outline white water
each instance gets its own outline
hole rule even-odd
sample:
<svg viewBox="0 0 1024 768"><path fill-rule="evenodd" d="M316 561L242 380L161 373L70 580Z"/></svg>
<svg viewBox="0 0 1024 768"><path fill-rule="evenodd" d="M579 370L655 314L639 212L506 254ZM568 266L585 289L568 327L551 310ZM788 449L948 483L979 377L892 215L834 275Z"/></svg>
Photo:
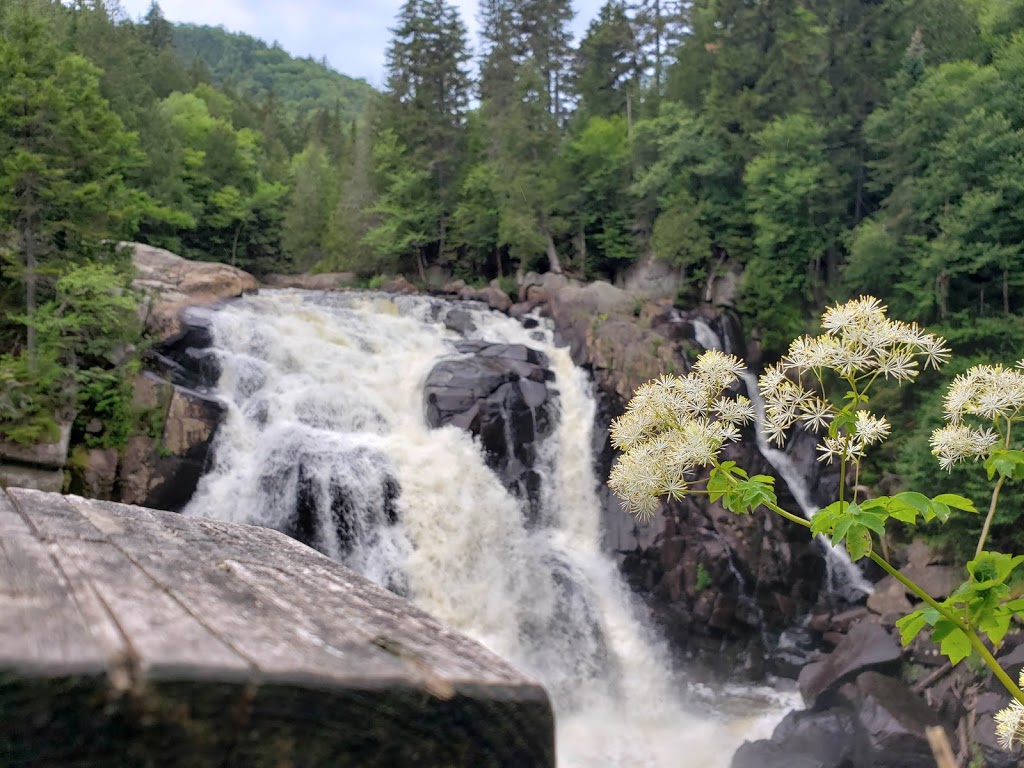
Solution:
<svg viewBox="0 0 1024 768"><path fill-rule="evenodd" d="M215 315L214 334L223 369L218 392L229 403L229 415L217 437L215 467L203 480L186 513L282 528L302 487L328 532L317 543L322 550L378 582L406 592L420 606L488 646L546 684L556 706L559 765L724 768L742 740L766 737L784 712L795 705L794 695L743 687L714 690L676 680L665 651L644 624L611 558L603 553L590 437L595 407L587 378L543 330L528 331L507 317L478 309L468 309L478 330L470 336L494 342L524 343L549 356L560 412L556 433L545 443L542 526L527 528L521 503L506 492L469 434L452 426L433 430L425 423L422 385L437 360L454 355L457 336L432 319L441 304L422 298L281 291L244 299ZM341 541L334 532L341 498L349 535ZM397 483L398 497L389 503L388 483Z"/></svg>
<svg viewBox="0 0 1024 768"><path fill-rule="evenodd" d="M765 419L765 405L759 389L757 377L747 370L742 376L749 397L754 407L756 418L754 430L759 451L785 482L805 518L810 521L819 509L814 503L804 475L785 452L769 445L763 430ZM850 559L846 550L833 547L828 537L819 534L817 538L825 552L827 584L830 591L843 597L852 602L873 592L873 587L860 570ZM697 343L705 349L723 350L723 346L718 336L708 324L696 318L692 323Z"/></svg>

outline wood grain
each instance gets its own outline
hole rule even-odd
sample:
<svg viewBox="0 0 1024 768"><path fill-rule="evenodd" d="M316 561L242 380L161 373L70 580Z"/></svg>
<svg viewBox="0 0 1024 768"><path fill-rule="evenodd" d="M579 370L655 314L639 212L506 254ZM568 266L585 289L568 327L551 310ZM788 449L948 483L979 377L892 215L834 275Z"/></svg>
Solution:
<svg viewBox="0 0 1024 768"><path fill-rule="evenodd" d="M184 517L176 514L21 489L0 492L0 766L322 766L553 766L553 715L545 690L479 645L439 623L409 603L276 531Z"/></svg>

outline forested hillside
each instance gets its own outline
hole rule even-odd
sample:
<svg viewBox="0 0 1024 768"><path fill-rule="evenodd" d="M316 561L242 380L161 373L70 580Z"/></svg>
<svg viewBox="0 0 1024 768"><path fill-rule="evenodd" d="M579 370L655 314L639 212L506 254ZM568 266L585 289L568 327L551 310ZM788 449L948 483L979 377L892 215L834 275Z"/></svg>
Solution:
<svg viewBox="0 0 1024 768"><path fill-rule="evenodd" d="M481 0L481 37L473 58L463 18L446 0L406 0L394 22L383 94L263 43L217 29L170 25L155 5L139 24L109 13L102 3L0 0L0 215L5 279L2 287L0 431L29 439L56 408L116 411L124 345L130 314L101 285L128 278L127 267L102 243L130 237L197 258L229 262L252 271L350 270L365 278L399 271L416 280L440 273L478 282L530 269L563 271L582 278L614 278L649 253L685 271L684 303L699 302L710 276L742 271L736 310L770 359L831 299L873 291L901 318L916 320L949 337L962 367L981 358L1018 359L1024 349L1024 172L1024 0L720 0L607 2L579 41L572 39L570 0ZM934 477L917 403L893 391L913 438L890 443L899 476Z"/></svg>
<svg viewBox="0 0 1024 768"><path fill-rule="evenodd" d="M259 101L271 98L279 100L288 116L307 118L319 110L335 111L343 122L348 123L358 118L364 111L374 91L365 81L350 78L331 69L326 61L316 61L310 58L294 58L279 47L273 46L244 34L228 33L222 28L184 24L175 24L172 33L173 46L185 67L205 66L213 83L233 90L243 96Z"/></svg>

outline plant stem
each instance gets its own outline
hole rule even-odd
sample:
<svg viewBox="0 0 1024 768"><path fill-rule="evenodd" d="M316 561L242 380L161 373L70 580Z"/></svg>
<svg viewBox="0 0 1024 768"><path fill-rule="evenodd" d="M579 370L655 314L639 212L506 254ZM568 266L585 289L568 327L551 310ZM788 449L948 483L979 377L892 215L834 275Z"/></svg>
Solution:
<svg viewBox="0 0 1024 768"><path fill-rule="evenodd" d="M914 582L905 576L876 552L872 551L868 556L887 573L893 577L924 602L954 624L966 635L971 644L981 657L984 662L1013 697L1024 706L1024 693L1001 667L998 662L972 627L964 622L958 615L938 602ZM764 505L786 519L810 529L810 522L786 511L776 504L769 503Z"/></svg>
<svg viewBox="0 0 1024 768"><path fill-rule="evenodd" d="M994 488L989 510L985 520L981 534L978 543L975 555L976 559L984 550L984 545L986 541L995 512L1000 491L1005 481L1005 477L1001 474Z"/></svg>
<svg viewBox="0 0 1024 768"><path fill-rule="evenodd" d="M1004 475L1001 474L994 488L988 513L986 517L976 550L975 559L984 551L984 545L988 535L993 519L1001 489L1006 479ZM1007 418L1007 429L1004 441L1004 449L1008 450L1011 444L1012 420Z"/></svg>
<svg viewBox="0 0 1024 768"><path fill-rule="evenodd" d="M795 515L783 509L776 504L766 503L765 506L785 518L804 527L808 528L812 527L810 521Z"/></svg>
<svg viewBox="0 0 1024 768"><path fill-rule="evenodd" d="M975 631L958 616L939 603L914 582L901 573L875 552L871 552L869 557L887 573L895 578L923 601L957 626L967 637L984 662L1004 686L1017 701L1024 705L1024 692L1013 681L1002 668Z"/></svg>

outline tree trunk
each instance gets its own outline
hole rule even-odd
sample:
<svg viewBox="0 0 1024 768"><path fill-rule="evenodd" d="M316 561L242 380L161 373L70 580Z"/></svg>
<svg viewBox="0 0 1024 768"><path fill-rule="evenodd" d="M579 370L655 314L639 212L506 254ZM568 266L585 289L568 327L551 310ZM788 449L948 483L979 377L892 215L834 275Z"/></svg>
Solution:
<svg viewBox="0 0 1024 768"><path fill-rule="evenodd" d="M586 237L583 225L581 224L577 236L574 238L577 249L579 264L579 268L581 276L586 276L586 264L587 250Z"/></svg>
<svg viewBox="0 0 1024 768"><path fill-rule="evenodd" d="M550 233L546 233L547 245L546 250L549 263L549 271L556 274L561 274L563 270L555 246L552 235Z"/></svg>
<svg viewBox="0 0 1024 768"><path fill-rule="evenodd" d="M35 236L33 225L34 196L31 186L25 193L25 206L27 213L23 221L20 232L20 238L25 260L25 300L26 314L30 321L26 330L26 345L29 361L29 369L34 372L36 360L37 348L36 328L31 324L37 309L38 269Z"/></svg>
<svg viewBox="0 0 1024 768"><path fill-rule="evenodd" d="M237 247L241 232L244 226L244 223L240 223L235 232L232 245L231 254L231 266L235 267L236 263Z"/></svg>
<svg viewBox="0 0 1024 768"><path fill-rule="evenodd" d="M416 249L416 259L418 271L421 283L424 287L426 284L425 264L423 256L423 248L421 247Z"/></svg>

